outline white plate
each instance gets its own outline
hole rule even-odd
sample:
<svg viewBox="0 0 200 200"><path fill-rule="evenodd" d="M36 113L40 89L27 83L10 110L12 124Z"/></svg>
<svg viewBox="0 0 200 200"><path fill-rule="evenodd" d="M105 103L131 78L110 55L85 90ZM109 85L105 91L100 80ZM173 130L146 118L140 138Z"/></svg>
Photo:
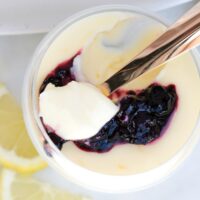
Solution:
<svg viewBox="0 0 200 200"><path fill-rule="evenodd" d="M145 9L156 11L161 10L187 2L196 1L198 0L169 0L165 1L157 0L104 0L72 0L74 1L66 0L36 0L32 1L22 0L0 0L0 35L13 34L36 33L42 32L46 32L52 28L56 24L63 19L67 17L73 13L90 7L99 5L104 4L121 4L119 3L128 4L132 4L141 7Z"/></svg>

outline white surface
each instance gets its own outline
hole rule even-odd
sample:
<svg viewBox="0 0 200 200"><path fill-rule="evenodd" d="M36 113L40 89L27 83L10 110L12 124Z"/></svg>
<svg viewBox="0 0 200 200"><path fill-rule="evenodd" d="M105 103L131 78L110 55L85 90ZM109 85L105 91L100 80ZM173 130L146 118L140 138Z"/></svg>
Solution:
<svg viewBox="0 0 200 200"><path fill-rule="evenodd" d="M36 175L39 179L48 181L61 186L69 189L73 191L84 193L94 197L95 200L147 200L175 200L179 199L184 200L199 200L200 196L200 141L190 157L183 163L169 179L162 183L146 190L130 194L120 195L111 195L96 193L90 191L86 191L66 181L55 172L50 169L45 170L40 172ZM23 75L26 68L29 60L35 48L35 47L45 34L35 34L37 35L14 36L10 36L0 37L0 79L6 83L13 93L20 101L20 97ZM171 21L172 21L182 14L182 12L193 4L188 4L182 7L179 7L162 12L161 14L166 17Z"/></svg>
<svg viewBox="0 0 200 200"><path fill-rule="evenodd" d="M16 34L36 32L45 32L52 28L56 24L63 19L69 16L75 12L94 6L105 4L109 4L113 3L117 4L122 3L132 4L144 8L144 9L157 10L165 9L185 2L196 1L194 0L169 0L165 1L159 0L124 0L72 0L74 1L66 0L36 0L32 1L22 0L0 0L0 35L11 34Z"/></svg>

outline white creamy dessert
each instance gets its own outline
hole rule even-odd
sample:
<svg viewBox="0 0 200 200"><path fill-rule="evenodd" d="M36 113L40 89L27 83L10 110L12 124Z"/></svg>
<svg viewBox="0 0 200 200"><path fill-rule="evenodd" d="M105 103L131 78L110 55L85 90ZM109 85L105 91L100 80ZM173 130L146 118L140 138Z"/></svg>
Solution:
<svg viewBox="0 0 200 200"><path fill-rule="evenodd" d="M45 90L40 96L40 115L45 123L55 130L58 135L62 138L66 140L73 140L86 139L91 137L95 135L119 110L117 106L110 100L103 95L97 88L92 85L88 83L84 83L73 81L65 86L61 87L56 87L50 83Z"/></svg>
<svg viewBox="0 0 200 200"><path fill-rule="evenodd" d="M200 105L199 106L200 98L199 90L200 84L199 75L197 70L195 61L189 52L166 64L162 72L158 75L158 68L140 78L127 84L123 88L131 90L140 90L146 88L153 82L157 82L163 85L175 84L178 96L178 105L172 116L170 121L167 126L164 134L154 142L147 145L124 144L115 146L109 151L105 153L101 153L87 152L80 149L72 142L65 143L62 149L63 154L69 159L75 163L90 170L102 173L116 175L125 175L138 173L146 171L156 167L173 157L183 146L189 138L191 134L199 115ZM47 75L59 64L73 57L79 50L83 49L83 57L80 56L77 66L83 66L83 70L84 76L79 76L80 80L86 79L95 84L100 84L117 71L129 60L136 55L165 30L165 27L157 22L137 15L126 12L105 12L87 17L73 24L60 34L53 42L46 53L41 63L37 83L39 88ZM104 55L103 53L105 49L101 50L101 46L91 46L91 48L87 48L91 41L100 37L106 38L109 45L111 40L115 44L119 43L120 36L115 31L110 35L105 33L114 28L121 30L131 18L135 23L135 31L131 32L125 31L127 37L133 38L127 42L126 48L120 51L116 48L108 48ZM95 60L101 60L104 59L103 65L95 64ZM86 49L84 58L84 46ZM134 29L125 29L129 31ZM117 58L125 58L123 59L115 59ZM124 22L119 24L122 20Z"/></svg>

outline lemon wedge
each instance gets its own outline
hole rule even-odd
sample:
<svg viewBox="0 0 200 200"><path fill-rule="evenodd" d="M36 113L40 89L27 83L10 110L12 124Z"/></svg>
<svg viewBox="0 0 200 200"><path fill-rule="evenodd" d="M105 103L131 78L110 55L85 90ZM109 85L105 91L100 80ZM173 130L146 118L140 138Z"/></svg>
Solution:
<svg viewBox="0 0 200 200"><path fill-rule="evenodd" d="M57 188L47 183L43 183L29 176L23 176L15 173L15 172L8 170L3 170L1 174L0 189L0 199L3 200L56 200L87 200L89 199L78 195L76 195L72 194L65 191Z"/></svg>
<svg viewBox="0 0 200 200"><path fill-rule="evenodd" d="M34 147L26 131L20 106L19 106L15 100L3 84L0 84L0 164L5 167L9 168L21 173L29 173L34 172L45 167L46 163L41 159Z"/></svg>

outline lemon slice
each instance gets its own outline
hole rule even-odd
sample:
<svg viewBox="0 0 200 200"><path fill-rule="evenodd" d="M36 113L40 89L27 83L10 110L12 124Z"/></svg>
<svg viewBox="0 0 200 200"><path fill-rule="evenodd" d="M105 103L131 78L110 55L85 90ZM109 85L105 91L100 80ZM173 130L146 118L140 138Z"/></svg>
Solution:
<svg viewBox="0 0 200 200"><path fill-rule="evenodd" d="M46 164L40 157L33 146L26 131L25 125L23 119L21 110L19 106L15 100L11 95L4 85L0 84L0 164L7 168L9 168L22 173L30 173L38 170L46 166Z"/></svg>
<svg viewBox="0 0 200 200"><path fill-rule="evenodd" d="M9 170L3 170L1 175L0 188L0 199L3 200L88 200L88 198L82 197L81 196L72 194L65 191L57 188L49 184L40 182L30 177L21 176Z"/></svg>

